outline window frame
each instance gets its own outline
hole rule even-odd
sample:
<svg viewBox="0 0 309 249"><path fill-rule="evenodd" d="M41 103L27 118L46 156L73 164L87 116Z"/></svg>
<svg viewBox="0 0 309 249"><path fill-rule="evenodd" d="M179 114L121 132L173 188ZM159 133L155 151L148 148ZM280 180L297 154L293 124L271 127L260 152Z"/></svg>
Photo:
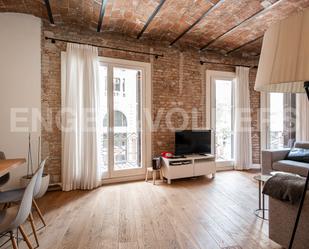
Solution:
<svg viewBox="0 0 309 249"><path fill-rule="evenodd" d="M152 123L147 121L147 116L151 114L152 97L151 90L151 64L143 62L126 60L122 59L118 59L107 57L99 57L99 63L107 67L108 73L108 78L107 82L113 82L113 84L107 83L108 87L108 91L107 99L108 105L111 110L109 118L109 126L110 128L108 133L109 147L109 162L112 164L108 166L109 170L108 176L105 176L106 179L121 178L142 175L144 175L147 167L151 165L152 137L151 138ZM113 102L114 94L113 67L141 70L142 74L141 95L141 152L141 168L124 170L117 170L113 169L114 161L113 149L114 145L113 140L114 140L113 135L114 135L113 131L114 113L114 107ZM121 81L120 86L121 88Z"/></svg>

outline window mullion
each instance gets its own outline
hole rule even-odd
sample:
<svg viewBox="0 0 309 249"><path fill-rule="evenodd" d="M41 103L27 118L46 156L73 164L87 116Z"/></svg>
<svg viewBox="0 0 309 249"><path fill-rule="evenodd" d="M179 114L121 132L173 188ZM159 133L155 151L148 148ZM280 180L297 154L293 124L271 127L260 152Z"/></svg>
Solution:
<svg viewBox="0 0 309 249"><path fill-rule="evenodd" d="M108 109L108 162L108 166L110 178L114 167L114 102L113 93L114 89L113 78L114 78L113 71L113 66L110 64L108 64L108 72L107 83L107 87L108 95L107 93Z"/></svg>

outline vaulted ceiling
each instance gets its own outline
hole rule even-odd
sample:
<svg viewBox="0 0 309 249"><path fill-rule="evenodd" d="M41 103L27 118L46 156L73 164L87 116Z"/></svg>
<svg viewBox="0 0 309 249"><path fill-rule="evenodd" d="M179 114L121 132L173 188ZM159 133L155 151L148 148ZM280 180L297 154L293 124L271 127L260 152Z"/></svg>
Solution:
<svg viewBox="0 0 309 249"><path fill-rule="evenodd" d="M55 25L74 25L96 31L121 33L137 39L148 39L166 42L171 46L188 46L203 50L215 50L225 54L241 53L247 55L256 55L260 53L263 35L269 25L309 6L309 0L48 0L22 0L18 1L6 0L0 0L0 12L16 12L32 14L55 23ZM48 4L50 8L52 14L48 16Z"/></svg>

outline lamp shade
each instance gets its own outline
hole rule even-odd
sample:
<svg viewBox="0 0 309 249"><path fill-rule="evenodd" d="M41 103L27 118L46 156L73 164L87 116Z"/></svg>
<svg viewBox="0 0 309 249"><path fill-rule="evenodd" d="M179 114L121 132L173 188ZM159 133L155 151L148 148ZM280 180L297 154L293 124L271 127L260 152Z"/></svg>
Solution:
<svg viewBox="0 0 309 249"><path fill-rule="evenodd" d="M274 92L287 92L300 93L304 92L304 82L309 80L309 8L308 8L270 26L264 36L262 48L255 86L255 90L259 91Z"/></svg>

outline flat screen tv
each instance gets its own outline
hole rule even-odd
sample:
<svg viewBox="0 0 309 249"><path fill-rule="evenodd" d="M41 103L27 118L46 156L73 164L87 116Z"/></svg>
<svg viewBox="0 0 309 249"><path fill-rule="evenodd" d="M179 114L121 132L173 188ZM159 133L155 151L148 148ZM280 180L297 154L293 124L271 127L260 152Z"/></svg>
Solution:
<svg viewBox="0 0 309 249"><path fill-rule="evenodd" d="M211 130L185 130L183 131L177 131L175 134L175 155L179 155L200 154L210 154L211 152Z"/></svg>

